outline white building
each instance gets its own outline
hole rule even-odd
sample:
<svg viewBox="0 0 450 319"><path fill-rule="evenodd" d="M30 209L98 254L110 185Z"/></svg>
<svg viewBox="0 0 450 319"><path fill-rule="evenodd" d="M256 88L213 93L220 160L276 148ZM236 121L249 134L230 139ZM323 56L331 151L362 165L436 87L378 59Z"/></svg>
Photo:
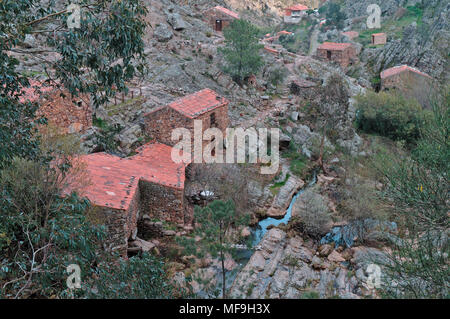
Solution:
<svg viewBox="0 0 450 319"><path fill-rule="evenodd" d="M299 4L295 5L285 9L284 20L285 23L291 23L295 24L300 22L302 18L306 15L307 10L310 10L307 6Z"/></svg>

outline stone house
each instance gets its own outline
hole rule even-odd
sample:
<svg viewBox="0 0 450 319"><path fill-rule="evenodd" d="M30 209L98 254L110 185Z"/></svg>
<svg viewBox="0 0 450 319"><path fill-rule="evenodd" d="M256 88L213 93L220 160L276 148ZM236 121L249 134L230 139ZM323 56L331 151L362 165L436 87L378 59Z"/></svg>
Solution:
<svg viewBox="0 0 450 319"><path fill-rule="evenodd" d="M426 108L430 108L430 93L432 89L433 79L427 74L407 65L402 65L400 66L396 66L382 71L380 75L381 81L381 90L386 90L397 89L408 97L415 97L421 105Z"/></svg>
<svg viewBox="0 0 450 319"><path fill-rule="evenodd" d="M229 101L210 89L204 89L200 91L179 99L165 106L160 107L144 115L145 129L145 133L151 139L169 145L174 146L177 142L172 141L171 136L173 130L177 128L185 128L189 130L193 140L194 134L194 120L201 120L203 133L206 129L215 127L221 130L225 137L226 128L229 127L228 107ZM204 141L204 145L209 144L209 141Z"/></svg>
<svg viewBox="0 0 450 319"><path fill-rule="evenodd" d="M325 42L319 46L317 50L317 55L319 59L326 60L336 62L344 68L354 63L357 59L356 52L355 48L353 47L351 43L341 43Z"/></svg>
<svg viewBox="0 0 450 319"><path fill-rule="evenodd" d="M95 153L81 156L78 160L86 172L88 179L88 184L81 187L77 184L73 184L68 187L67 191L77 190L81 196L86 197L90 200L92 207L88 213L89 219L95 223L106 225L109 248L118 252L123 256L127 256L128 241L136 239L138 221L142 216L146 215L156 219L169 221L179 224L186 224L191 223L193 218L185 208L184 201L185 173L186 164L173 162L171 158L172 147L162 144L154 143L145 145L137 150L137 155L129 158L122 158L104 153Z"/></svg>
<svg viewBox="0 0 450 319"><path fill-rule="evenodd" d="M204 16L209 25L217 32L221 32L226 27L235 19L239 19L239 14L236 13L230 10L220 6L216 6L216 7L209 9L204 12Z"/></svg>
<svg viewBox="0 0 450 319"><path fill-rule="evenodd" d="M387 43L387 34L385 33L376 33L371 35L371 41L372 45L382 45Z"/></svg>
<svg viewBox="0 0 450 319"><path fill-rule="evenodd" d="M76 97L71 95L66 89L48 85L31 79L30 84L32 86L22 89L22 95L19 101L23 103L27 101L39 103L39 108L36 113L37 116L47 118L48 122L62 131L62 133L75 133L84 132L92 126L92 110L90 106L90 100L88 95L84 94Z"/></svg>
<svg viewBox="0 0 450 319"><path fill-rule="evenodd" d="M297 4L292 6L285 9L284 16L284 22L287 23L292 23L294 24L299 23L306 14L306 12L310 9L306 6L301 4Z"/></svg>

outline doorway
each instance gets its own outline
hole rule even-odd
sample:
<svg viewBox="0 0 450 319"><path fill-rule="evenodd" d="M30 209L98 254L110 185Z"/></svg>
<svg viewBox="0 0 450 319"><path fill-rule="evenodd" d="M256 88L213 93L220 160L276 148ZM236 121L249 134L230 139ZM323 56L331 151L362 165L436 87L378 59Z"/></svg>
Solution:
<svg viewBox="0 0 450 319"><path fill-rule="evenodd" d="M216 20L215 26L215 30L219 32L223 31L222 30L222 20Z"/></svg>

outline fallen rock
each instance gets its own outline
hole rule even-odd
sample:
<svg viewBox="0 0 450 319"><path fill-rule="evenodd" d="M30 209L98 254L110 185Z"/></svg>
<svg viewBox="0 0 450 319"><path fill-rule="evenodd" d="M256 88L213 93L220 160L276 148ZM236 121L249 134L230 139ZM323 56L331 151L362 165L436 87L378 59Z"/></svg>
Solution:
<svg viewBox="0 0 450 319"><path fill-rule="evenodd" d="M131 252L139 252L137 251L147 252L151 251L155 246L153 243L146 241L137 237L136 236L136 240L132 241L129 241L128 246L128 251Z"/></svg>
<svg viewBox="0 0 450 319"><path fill-rule="evenodd" d="M174 30L179 31L185 30L187 26L185 22L181 16L177 13L170 13L172 14L168 14L167 22L171 25Z"/></svg>
<svg viewBox="0 0 450 319"><path fill-rule="evenodd" d="M319 255L322 257L327 257L333 251L333 247L331 245L327 244L326 244L319 247Z"/></svg>
<svg viewBox="0 0 450 319"><path fill-rule="evenodd" d="M249 237L251 235L251 231L250 231L249 227L244 227L241 232L241 236L245 238Z"/></svg>
<svg viewBox="0 0 450 319"><path fill-rule="evenodd" d="M154 33L154 35L158 41L163 42L170 40L173 36L173 33L169 28L167 24L160 24L155 28Z"/></svg>
<svg viewBox="0 0 450 319"><path fill-rule="evenodd" d="M328 255L327 259L331 262L342 262L346 260L341 256L341 254L334 250Z"/></svg>

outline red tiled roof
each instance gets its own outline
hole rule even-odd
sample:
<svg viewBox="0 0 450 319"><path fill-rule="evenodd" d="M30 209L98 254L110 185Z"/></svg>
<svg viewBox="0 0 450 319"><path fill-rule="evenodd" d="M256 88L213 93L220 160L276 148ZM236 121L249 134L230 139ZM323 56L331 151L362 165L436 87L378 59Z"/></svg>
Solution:
<svg viewBox="0 0 450 319"><path fill-rule="evenodd" d="M310 9L306 6L301 4L297 4L287 8L286 10L295 11L302 11Z"/></svg>
<svg viewBox="0 0 450 319"><path fill-rule="evenodd" d="M182 163L178 164L172 161L171 155L172 147L162 144L156 143L154 144L147 144L140 148L137 155L129 158L122 158L104 153L97 153L81 156L80 161L84 166L90 179L90 185L86 187L82 190L80 195L87 197L95 206L108 207L127 210L135 194L138 190L139 179L173 188L180 189L184 189L185 173L185 168L186 164Z"/></svg>
<svg viewBox="0 0 450 319"><path fill-rule="evenodd" d="M329 42L325 42L319 46L318 49L329 50L344 50L352 46L351 43L337 43Z"/></svg>
<svg viewBox="0 0 450 319"><path fill-rule="evenodd" d="M265 46L264 49L269 52L273 54L279 54L278 50L271 48L267 46Z"/></svg>
<svg viewBox="0 0 450 319"><path fill-rule="evenodd" d="M200 91L184 97L175 101L167 106L190 118L195 118L204 113L229 103L227 99L220 97L217 93L210 89L204 89Z"/></svg>
<svg viewBox="0 0 450 319"><path fill-rule="evenodd" d="M232 11L221 6L216 6L215 9L220 11L234 18L239 19L239 14L236 13Z"/></svg>
<svg viewBox="0 0 450 319"><path fill-rule="evenodd" d="M431 76L416 69L407 65L402 65L400 66L396 66L385 70L381 72L380 76L382 79L395 75L399 74L403 72L408 71L414 72L421 75L426 77L431 78Z"/></svg>
<svg viewBox="0 0 450 319"><path fill-rule="evenodd" d="M384 36L387 34L385 33L376 33L372 34L372 36Z"/></svg>
<svg viewBox="0 0 450 319"><path fill-rule="evenodd" d="M293 33L288 31L283 30L279 32L278 31L277 35L290 35Z"/></svg>

